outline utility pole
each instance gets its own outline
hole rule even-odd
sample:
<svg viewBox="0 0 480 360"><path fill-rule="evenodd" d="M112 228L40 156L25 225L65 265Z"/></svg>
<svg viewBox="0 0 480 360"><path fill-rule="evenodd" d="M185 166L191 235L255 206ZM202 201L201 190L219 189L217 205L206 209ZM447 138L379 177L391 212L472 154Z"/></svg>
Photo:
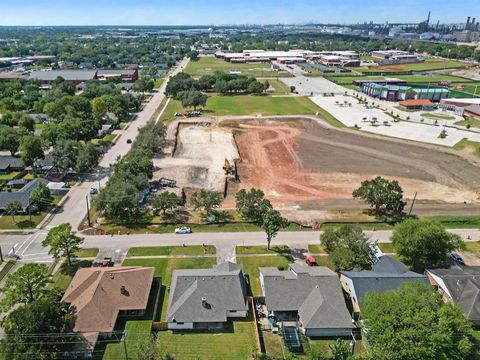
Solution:
<svg viewBox="0 0 480 360"><path fill-rule="evenodd" d="M3 262L4 261L3 256L2 250L0 245L0 262Z"/></svg>
<svg viewBox="0 0 480 360"><path fill-rule="evenodd" d="M417 193L416 191L410 208L408 215L410 217L411 214L413 209L414 204L416 200L417 194Z"/></svg>
<svg viewBox="0 0 480 360"><path fill-rule="evenodd" d="M88 195L86 195L86 199L87 211L87 215L88 225L91 226L90 214L89 203L88 199Z"/></svg>

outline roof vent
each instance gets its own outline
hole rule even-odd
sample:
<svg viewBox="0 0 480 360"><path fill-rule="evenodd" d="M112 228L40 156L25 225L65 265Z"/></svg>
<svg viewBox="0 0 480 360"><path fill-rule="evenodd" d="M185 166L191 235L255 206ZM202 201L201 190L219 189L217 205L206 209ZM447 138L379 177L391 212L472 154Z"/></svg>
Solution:
<svg viewBox="0 0 480 360"><path fill-rule="evenodd" d="M121 294L125 296L129 296L129 293L125 286L122 285L120 289Z"/></svg>
<svg viewBox="0 0 480 360"><path fill-rule="evenodd" d="M202 306L207 309L211 309L211 305L207 303L207 299L206 296L203 296L202 299Z"/></svg>

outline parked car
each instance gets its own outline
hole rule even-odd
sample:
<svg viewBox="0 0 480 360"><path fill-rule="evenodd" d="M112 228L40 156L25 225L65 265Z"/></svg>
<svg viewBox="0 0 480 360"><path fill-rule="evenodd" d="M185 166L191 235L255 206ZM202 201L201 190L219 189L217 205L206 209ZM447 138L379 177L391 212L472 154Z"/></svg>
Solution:
<svg viewBox="0 0 480 360"><path fill-rule="evenodd" d="M95 262L93 263L93 267L112 267L114 266L114 262L111 257L105 257L104 259L99 262Z"/></svg>
<svg viewBox="0 0 480 360"><path fill-rule="evenodd" d="M91 188L89 192L91 194L89 195L94 195L98 193L98 189L96 188Z"/></svg>
<svg viewBox="0 0 480 360"><path fill-rule="evenodd" d="M187 234L192 233L192 229L189 227L183 226L185 227L180 227L175 229L175 234Z"/></svg>
<svg viewBox="0 0 480 360"><path fill-rule="evenodd" d="M309 266L316 266L318 265L314 257L312 256L308 256L306 259L306 264Z"/></svg>
<svg viewBox="0 0 480 360"><path fill-rule="evenodd" d="M465 265L465 263L463 259L458 253L454 252L450 254L450 256L451 260L458 264L463 265Z"/></svg>
<svg viewBox="0 0 480 360"><path fill-rule="evenodd" d="M127 144L131 144L132 142L132 140L131 139L127 139Z"/></svg>

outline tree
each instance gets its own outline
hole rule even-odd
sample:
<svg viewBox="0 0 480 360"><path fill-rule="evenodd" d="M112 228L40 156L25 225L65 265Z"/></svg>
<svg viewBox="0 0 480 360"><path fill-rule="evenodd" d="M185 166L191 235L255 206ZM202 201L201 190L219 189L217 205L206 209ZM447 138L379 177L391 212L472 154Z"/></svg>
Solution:
<svg viewBox="0 0 480 360"><path fill-rule="evenodd" d="M109 96L99 96L101 97L97 97L92 100L92 114L96 119L100 119L104 117L107 113L108 111L108 107L106 99Z"/></svg>
<svg viewBox="0 0 480 360"><path fill-rule="evenodd" d="M406 204L403 200L403 191L398 182L394 180L390 181L379 176L374 179L363 181L360 187L353 192L353 196L356 200L358 198L364 200L374 208L375 213L379 214L382 209L389 214L400 214L403 210Z"/></svg>
<svg viewBox="0 0 480 360"><path fill-rule="evenodd" d="M187 57L190 58L191 61L194 62L198 61L199 57L199 52L194 50L187 52Z"/></svg>
<svg viewBox="0 0 480 360"><path fill-rule="evenodd" d="M16 214L21 211L22 211L22 207L21 203L17 200L11 200L7 202L5 206L5 210L4 210L7 215L11 215L12 217L13 222L16 223L15 220L15 214Z"/></svg>
<svg viewBox="0 0 480 360"><path fill-rule="evenodd" d="M253 94L258 94L256 95L262 94L265 90L265 86L261 83L257 81L252 81L248 86L247 91L248 93Z"/></svg>
<svg viewBox="0 0 480 360"><path fill-rule="evenodd" d="M180 200L178 196L175 193L166 191L165 192L161 192L160 194L153 198L152 203L153 208L162 211L163 215L165 215L166 211L169 210L176 208L179 204Z"/></svg>
<svg viewBox="0 0 480 360"><path fill-rule="evenodd" d="M13 157L18 150L20 142L19 139L19 134L15 131L16 130L7 126L1 125L0 126L0 149L2 150L6 150L10 152Z"/></svg>
<svg viewBox="0 0 480 360"><path fill-rule="evenodd" d="M397 224L394 228L391 240L397 254L416 270L422 272L426 268L441 265L452 251L456 249L462 249L466 246L458 235L447 232L445 228L440 224L431 220L421 220L409 219L401 223Z"/></svg>
<svg viewBox="0 0 480 360"><path fill-rule="evenodd" d="M194 89L190 89L190 90L184 92L179 96L181 96L182 106L185 107L193 107L195 111L197 106L205 106L208 98L207 96L199 91Z"/></svg>
<svg viewBox="0 0 480 360"><path fill-rule="evenodd" d="M424 360L449 359L449 360L474 359L474 345L470 337L472 327L470 323L465 317L461 309L451 303L444 303L441 296L433 287L416 282L412 283L408 282L402 285L398 290L379 293L373 292L366 295L362 311L366 329L368 333L369 351L374 359L395 360L399 359Z"/></svg>
<svg viewBox="0 0 480 360"><path fill-rule="evenodd" d="M21 303L29 303L39 298L47 292L47 287L51 280L50 272L47 265L34 263L27 263L8 276L2 289L4 296L0 303L4 311L8 310L16 304Z"/></svg>
<svg viewBox="0 0 480 360"><path fill-rule="evenodd" d="M79 150L77 141L73 140L65 140L63 139L58 141L55 145L53 152L53 162L54 166L60 169L65 170L71 169L75 168L77 161Z"/></svg>
<svg viewBox="0 0 480 360"><path fill-rule="evenodd" d="M141 92L143 93L152 91L155 85L155 84L154 80L147 77L143 77L135 82L134 85L134 90L137 91Z"/></svg>
<svg viewBox="0 0 480 360"><path fill-rule="evenodd" d="M375 257L375 251L370 241L358 226L344 225L337 229L328 228L321 237L321 243L330 257L337 271L341 271L350 270L354 268L366 269L370 269L373 264Z"/></svg>
<svg viewBox="0 0 480 360"><path fill-rule="evenodd" d="M33 132L35 123L34 119L30 116L26 114L22 114L18 122L18 125L22 128L30 132Z"/></svg>
<svg viewBox="0 0 480 360"><path fill-rule="evenodd" d="M39 211L43 211L49 208L53 200L50 189L43 183L41 183L32 191L31 196L31 206L35 206Z"/></svg>
<svg viewBox="0 0 480 360"><path fill-rule="evenodd" d="M98 147L94 145L89 141L87 144L79 149L78 155L76 161L75 168L77 172L82 173L87 172L96 167L100 158L102 154L102 150Z"/></svg>
<svg viewBox="0 0 480 360"><path fill-rule="evenodd" d="M257 189L253 188L249 190L250 191L243 189L236 193L236 208L243 218L260 224L263 220L263 214L268 211L272 208L270 201L264 198L264 191Z"/></svg>
<svg viewBox="0 0 480 360"><path fill-rule="evenodd" d="M222 199L220 193L212 191L202 189L194 193L191 198L191 201L194 206L195 210L202 209L209 215L213 212L213 210L220 206Z"/></svg>
<svg viewBox="0 0 480 360"><path fill-rule="evenodd" d="M263 214L262 224L261 226L264 230L267 236L267 246L270 250L271 241L278 233L278 231L288 226L289 222L284 218L283 218L278 210L270 209Z"/></svg>
<svg viewBox="0 0 480 360"><path fill-rule="evenodd" d="M339 339L337 339L330 347L332 353L331 358L331 360L350 360L352 357L352 351L351 349L348 341L343 341Z"/></svg>
<svg viewBox="0 0 480 360"><path fill-rule="evenodd" d="M75 322L75 317L71 310L69 304L61 302L62 295L61 291L54 290L48 293L44 296L14 310L8 314L2 323L5 334L4 338L0 342L0 358L7 360L42 359L40 360L61 359L64 352L71 351L72 345L76 342L80 343L82 341L79 336L72 333ZM54 336L47 336L50 334Z"/></svg>
<svg viewBox="0 0 480 360"><path fill-rule="evenodd" d="M72 265L71 259L76 257L75 253L80 249L82 244L83 244L84 238L75 235L70 224L66 223L57 226L51 229L46 237L41 244L45 247L50 246L49 254L53 255L57 259L64 256L67 260L69 266L71 267Z"/></svg>
<svg viewBox="0 0 480 360"><path fill-rule="evenodd" d="M44 158L43 144L40 138L32 135L27 135L22 138L19 149L21 153L21 157L23 165L27 167L30 166L34 167L37 161Z"/></svg>

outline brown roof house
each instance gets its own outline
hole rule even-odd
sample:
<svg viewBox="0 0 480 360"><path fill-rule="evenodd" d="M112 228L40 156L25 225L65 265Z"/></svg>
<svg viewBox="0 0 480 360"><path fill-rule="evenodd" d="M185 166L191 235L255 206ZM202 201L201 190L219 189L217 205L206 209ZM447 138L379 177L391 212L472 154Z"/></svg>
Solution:
<svg viewBox="0 0 480 360"><path fill-rule="evenodd" d="M100 333L107 333L113 331L118 316L125 315L143 315L146 309L153 280L154 267L134 267L86 268L79 269L72 280L62 299L64 303L69 303L76 316L74 331L82 333L86 340L85 346L92 350Z"/></svg>

